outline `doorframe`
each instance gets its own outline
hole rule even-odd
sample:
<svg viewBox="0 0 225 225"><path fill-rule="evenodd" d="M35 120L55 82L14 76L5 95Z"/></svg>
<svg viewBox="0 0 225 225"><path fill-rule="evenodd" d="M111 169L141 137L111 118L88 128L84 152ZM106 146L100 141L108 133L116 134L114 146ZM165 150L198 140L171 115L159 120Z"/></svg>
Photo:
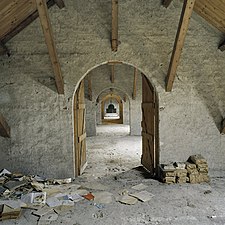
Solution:
<svg viewBox="0 0 225 225"><path fill-rule="evenodd" d="M107 95L102 98L100 102L101 106L101 120L103 124L123 124L123 101L121 97L119 95L113 94L111 94L111 93ZM104 119L104 109L105 101L112 98L114 99L118 102L119 106L120 118L118 119L112 120L114 121L110 120Z"/></svg>
<svg viewBox="0 0 225 225"><path fill-rule="evenodd" d="M72 125L73 133L72 154L73 158L72 162L73 166L73 173L75 178L76 171L75 173L76 168L75 164L76 160L75 155L76 148L75 150L74 135L75 122L74 119L74 100L76 92L81 82L90 72L96 68L101 66L107 64L113 63L115 61L115 63L124 64L138 69L149 81L154 88L156 99L156 103L157 111L156 109L157 115L156 114L157 124L157 131L155 134L155 140L156 138L155 145L156 158L155 160L156 166L159 165L160 159L160 151L159 138L160 140L159 133L159 101L158 94L157 90L149 78L143 70L131 63L126 62L121 60L108 60L109 61L102 62L98 64L96 64L92 67L86 71L86 72L78 81L75 86L75 89L73 94L72 103ZM158 175L158 169L156 169L156 178Z"/></svg>

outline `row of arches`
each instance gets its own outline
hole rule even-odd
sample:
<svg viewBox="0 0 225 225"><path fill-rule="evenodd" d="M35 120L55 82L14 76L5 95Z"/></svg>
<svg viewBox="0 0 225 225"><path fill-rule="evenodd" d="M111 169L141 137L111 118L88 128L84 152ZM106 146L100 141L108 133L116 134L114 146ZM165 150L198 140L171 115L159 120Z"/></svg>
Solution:
<svg viewBox="0 0 225 225"><path fill-rule="evenodd" d="M157 171L156 169L159 162L159 153L158 120L158 99L156 91L154 87L145 75L141 72L142 88L142 101L141 105L142 113L141 130L140 134L142 137L142 153L141 162L143 165L149 172L152 176L156 175ZM74 95L74 113L73 111L74 119L74 172L75 176L81 175L85 168L87 164L86 149L86 123L89 122L85 120L85 114L86 116L85 107L84 80L85 76L87 76L91 70L89 70L83 77L83 78L77 86ZM101 123L123 123L124 115L123 111L124 111L123 103L126 101L130 101L128 96L124 92L122 97L118 94L107 92L107 90L103 88L102 92L98 96L96 100L96 105L100 107L101 115ZM114 119L108 116L108 114L114 114L118 116ZM130 113L128 113L128 117L130 117Z"/></svg>

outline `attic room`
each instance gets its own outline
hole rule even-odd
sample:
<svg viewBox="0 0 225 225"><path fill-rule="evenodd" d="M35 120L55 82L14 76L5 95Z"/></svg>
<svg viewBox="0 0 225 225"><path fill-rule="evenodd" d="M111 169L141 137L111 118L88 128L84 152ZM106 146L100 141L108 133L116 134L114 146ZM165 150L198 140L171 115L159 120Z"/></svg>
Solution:
<svg viewBox="0 0 225 225"><path fill-rule="evenodd" d="M0 203L0 220L2 225L15 224L69 224L73 225L112 224L164 224L183 225L192 223L198 225L225 224L224 204L225 182L225 88L224 72L225 68L225 0L93 0L1 0L0 5Z"/></svg>

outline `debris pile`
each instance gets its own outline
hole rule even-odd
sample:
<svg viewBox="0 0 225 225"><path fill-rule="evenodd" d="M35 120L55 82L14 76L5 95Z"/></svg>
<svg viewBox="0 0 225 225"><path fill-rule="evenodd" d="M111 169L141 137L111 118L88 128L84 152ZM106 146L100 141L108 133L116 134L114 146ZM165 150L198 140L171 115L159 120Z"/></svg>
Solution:
<svg viewBox="0 0 225 225"><path fill-rule="evenodd" d="M0 172L0 221L10 219L16 219L23 215L23 210L31 210L31 214L36 220L38 225L45 225L57 220L59 216L64 212L73 208L77 204L82 201L94 206L100 210L104 208L106 204L114 203L115 200L120 203L130 205L136 204L138 202L146 202L151 200L154 196L154 195L147 191L149 187L141 183L131 187L133 190L129 191L125 190L120 193L117 193L117 197L107 191L108 187L98 182L84 183L77 184L73 183L71 178L63 179L48 179L37 176L25 176L22 174L16 173L12 173L5 169ZM102 211L100 217L104 217Z"/></svg>
<svg viewBox="0 0 225 225"><path fill-rule="evenodd" d="M163 164L159 165L159 179L164 183L169 183L167 184L176 183L186 183L186 182L194 184L195 183L209 182L210 180L208 174L208 165L206 159L204 158L200 155L191 155L186 162L177 162L169 164Z"/></svg>

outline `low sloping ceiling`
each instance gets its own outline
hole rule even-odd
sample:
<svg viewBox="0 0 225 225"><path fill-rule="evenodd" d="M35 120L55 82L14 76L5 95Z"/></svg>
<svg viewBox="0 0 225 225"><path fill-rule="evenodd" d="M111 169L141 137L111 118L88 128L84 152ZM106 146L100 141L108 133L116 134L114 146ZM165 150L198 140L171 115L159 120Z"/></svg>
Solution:
<svg viewBox="0 0 225 225"><path fill-rule="evenodd" d="M38 14L35 0L1 0L0 3L0 42L4 44L5 43L22 30L33 21L38 17ZM46 0L48 7L50 7L55 4L55 0Z"/></svg>
<svg viewBox="0 0 225 225"><path fill-rule="evenodd" d="M225 0L196 0L195 2L194 11L196 12L212 25L214 26L223 33L225 33Z"/></svg>

